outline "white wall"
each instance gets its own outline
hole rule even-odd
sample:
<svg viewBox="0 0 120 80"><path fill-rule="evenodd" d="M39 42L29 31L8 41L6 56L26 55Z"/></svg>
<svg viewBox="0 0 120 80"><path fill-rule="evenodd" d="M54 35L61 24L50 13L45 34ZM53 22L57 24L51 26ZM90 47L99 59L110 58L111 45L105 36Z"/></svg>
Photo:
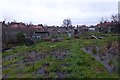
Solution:
<svg viewBox="0 0 120 80"><path fill-rule="evenodd" d="M89 28L89 31L95 31L95 28Z"/></svg>

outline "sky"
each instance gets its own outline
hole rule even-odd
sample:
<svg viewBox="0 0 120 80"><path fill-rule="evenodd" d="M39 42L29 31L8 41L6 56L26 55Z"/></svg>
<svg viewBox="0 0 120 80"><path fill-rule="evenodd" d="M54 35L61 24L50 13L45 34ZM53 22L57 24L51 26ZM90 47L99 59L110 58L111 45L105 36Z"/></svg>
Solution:
<svg viewBox="0 0 120 80"><path fill-rule="evenodd" d="M10 22L13 21L28 23L38 24L55 25L61 26L63 22L64 19L70 18L72 22L72 25L76 26L77 25L94 25L100 22L103 16L104 21L105 20L109 20L111 17L111 15L114 15L118 13L118 1L120 0L0 0L0 21L5 20Z"/></svg>

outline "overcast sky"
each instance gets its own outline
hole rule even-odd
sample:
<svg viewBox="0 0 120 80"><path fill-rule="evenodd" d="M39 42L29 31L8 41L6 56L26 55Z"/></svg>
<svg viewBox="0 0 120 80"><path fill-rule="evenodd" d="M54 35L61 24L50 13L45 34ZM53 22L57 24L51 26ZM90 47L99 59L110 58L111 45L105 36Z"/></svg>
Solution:
<svg viewBox="0 0 120 80"><path fill-rule="evenodd" d="M6 19L6 21L12 21L16 20L18 22L23 22L28 23L32 22L34 24L40 24L55 25L59 25L59 27L62 23L63 19L70 18L72 22L72 24L76 26L77 25L87 24L86 25L96 24L100 22L102 17L106 20L110 18L111 15L119 13L118 12L118 2L119 0L85 0L79 1L81 0L0 0L0 21Z"/></svg>

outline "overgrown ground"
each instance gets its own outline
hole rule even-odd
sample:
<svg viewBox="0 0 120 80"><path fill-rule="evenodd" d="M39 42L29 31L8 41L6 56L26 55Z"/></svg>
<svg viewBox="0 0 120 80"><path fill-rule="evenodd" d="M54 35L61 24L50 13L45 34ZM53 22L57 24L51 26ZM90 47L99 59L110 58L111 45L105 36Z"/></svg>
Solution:
<svg viewBox="0 0 120 80"><path fill-rule="evenodd" d="M6 51L2 53L3 61L2 66L3 64L3 77L6 78L116 78L118 77L118 73L115 71L111 73L109 73L103 64L102 64L89 54L88 54L81 48L86 48L84 47L93 45L98 47L102 47L106 45L107 45L106 42L111 41L117 41L117 37L118 38L116 35L108 34L100 34L102 35L97 34L95 35L101 36L101 35L105 37L102 39L97 40L95 39L88 39L82 38L67 40L63 40L60 42L39 42L34 45L30 46L19 46L15 49L14 50Z"/></svg>

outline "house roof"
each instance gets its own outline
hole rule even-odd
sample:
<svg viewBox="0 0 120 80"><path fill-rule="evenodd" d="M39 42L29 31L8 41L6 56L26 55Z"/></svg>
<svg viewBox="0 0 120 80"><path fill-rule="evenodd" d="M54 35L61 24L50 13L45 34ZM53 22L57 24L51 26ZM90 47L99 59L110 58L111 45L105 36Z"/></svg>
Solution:
<svg viewBox="0 0 120 80"><path fill-rule="evenodd" d="M20 29L19 28L25 29L24 28L34 29L33 30L46 31L46 30L43 26L37 25L30 25L29 27L23 23L11 22L10 27L13 28L18 29L16 28Z"/></svg>
<svg viewBox="0 0 120 80"><path fill-rule="evenodd" d="M26 23L18 22L12 22L8 25L12 28L25 28L28 27L24 24Z"/></svg>
<svg viewBox="0 0 120 80"><path fill-rule="evenodd" d="M105 22L101 24L97 24L96 26L99 27L97 26L109 27L115 23L112 22Z"/></svg>
<svg viewBox="0 0 120 80"><path fill-rule="evenodd" d="M26 28L28 26L16 24L13 24L9 27L14 28Z"/></svg>
<svg viewBox="0 0 120 80"><path fill-rule="evenodd" d="M47 31L47 30L44 26L32 25L30 28L36 31Z"/></svg>

